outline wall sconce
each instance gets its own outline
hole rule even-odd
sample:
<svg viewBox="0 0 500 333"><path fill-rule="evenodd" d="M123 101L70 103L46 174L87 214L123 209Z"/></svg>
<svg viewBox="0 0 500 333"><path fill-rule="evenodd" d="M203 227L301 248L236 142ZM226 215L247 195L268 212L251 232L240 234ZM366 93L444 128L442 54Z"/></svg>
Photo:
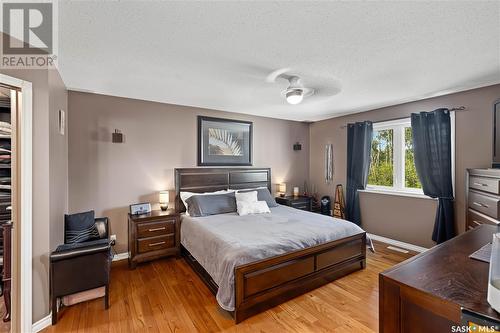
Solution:
<svg viewBox="0 0 500 333"><path fill-rule="evenodd" d="M300 151L302 147L300 143L298 142L296 142L293 146L293 150L296 151Z"/></svg>
<svg viewBox="0 0 500 333"><path fill-rule="evenodd" d="M114 133L112 133L112 142L115 143L123 143L123 133L122 133L117 129L116 128Z"/></svg>
<svg viewBox="0 0 500 333"><path fill-rule="evenodd" d="M169 197L169 191L160 191L159 194L159 201L160 207L162 211L166 211L168 209Z"/></svg>
<svg viewBox="0 0 500 333"><path fill-rule="evenodd" d="M285 197L286 191L286 185L285 183L281 183L279 184L278 185L278 190L279 194L281 197Z"/></svg>

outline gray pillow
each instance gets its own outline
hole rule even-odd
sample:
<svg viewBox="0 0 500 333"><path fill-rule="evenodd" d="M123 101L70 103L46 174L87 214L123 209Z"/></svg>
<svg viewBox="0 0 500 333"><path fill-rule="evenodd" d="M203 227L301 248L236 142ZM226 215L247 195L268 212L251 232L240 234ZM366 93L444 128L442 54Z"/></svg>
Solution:
<svg viewBox="0 0 500 333"><path fill-rule="evenodd" d="M270 193L268 189L269 188L254 188L256 189L251 189L239 190L238 192L242 193L254 191L257 191L257 200L260 201L266 201L268 207L277 207L278 205L275 200Z"/></svg>
<svg viewBox="0 0 500 333"><path fill-rule="evenodd" d="M190 216L195 217L199 217L220 214L235 212L237 211L236 206L235 194L233 192L229 193L210 195L194 195L187 199L186 202L188 205L188 212Z"/></svg>

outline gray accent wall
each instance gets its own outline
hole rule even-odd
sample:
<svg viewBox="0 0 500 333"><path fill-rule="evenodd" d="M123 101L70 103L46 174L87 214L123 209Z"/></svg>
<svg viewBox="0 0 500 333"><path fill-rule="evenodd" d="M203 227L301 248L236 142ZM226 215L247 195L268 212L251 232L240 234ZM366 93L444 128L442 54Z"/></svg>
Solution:
<svg viewBox="0 0 500 333"><path fill-rule="evenodd" d="M366 120L377 121L407 117L414 112L429 111L442 107L466 106L467 111L456 112L456 152L455 157L456 227L459 232L464 232L465 220L465 176L466 168L478 168L491 167L492 155L492 106L494 101L500 97L500 85L486 87L422 100L316 122L310 125L310 162L309 173L310 183L317 185L320 195L330 195L333 200L336 183L346 185L346 174L347 140L346 129L340 127L347 123ZM436 201L429 199L396 196L384 194L362 193L360 198L363 227L367 232L425 247L434 245L431 238L436 206ZM324 144L333 144L335 174L333 184L327 185L324 181Z"/></svg>
<svg viewBox="0 0 500 333"><path fill-rule="evenodd" d="M110 217L111 233L117 235L117 244L114 249L119 253L127 252L127 215L130 203L151 202L154 208L158 209L158 190L174 190L174 168L196 167L197 163L197 115L253 121L253 167L272 167L272 181L274 189L276 183L286 182L290 191L293 185L302 187L309 174L309 125L305 123L188 107L103 95L69 91L69 107L71 111L69 122L69 206L71 213L94 209L97 215ZM116 129L123 131L124 143L111 143L111 133ZM293 144L299 141L302 145L302 151L293 151ZM172 207L174 198L170 197Z"/></svg>

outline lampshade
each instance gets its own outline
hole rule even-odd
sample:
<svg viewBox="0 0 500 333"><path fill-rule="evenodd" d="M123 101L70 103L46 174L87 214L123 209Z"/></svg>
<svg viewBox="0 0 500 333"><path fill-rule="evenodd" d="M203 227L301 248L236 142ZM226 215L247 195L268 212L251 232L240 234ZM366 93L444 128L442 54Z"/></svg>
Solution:
<svg viewBox="0 0 500 333"><path fill-rule="evenodd" d="M169 203L169 191L160 191L159 194L159 203Z"/></svg>
<svg viewBox="0 0 500 333"><path fill-rule="evenodd" d="M279 186L279 192L282 193L286 193L286 184L284 183L280 183Z"/></svg>

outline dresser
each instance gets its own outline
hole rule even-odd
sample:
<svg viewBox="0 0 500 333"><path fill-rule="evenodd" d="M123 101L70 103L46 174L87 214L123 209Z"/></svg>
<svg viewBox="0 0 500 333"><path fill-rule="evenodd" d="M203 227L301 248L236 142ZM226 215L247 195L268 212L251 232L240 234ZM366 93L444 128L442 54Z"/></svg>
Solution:
<svg viewBox="0 0 500 333"><path fill-rule="evenodd" d="M180 252L180 218L178 213L171 209L166 211L156 210L146 214L136 215L128 214L128 235L129 257L129 268L134 269L138 263L145 262L164 257L173 256L179 256Z"/></svg>
<svg viewBox="0 0 500 333"><path fill-rule="evenodd" d="M275 199L278 204L284 205L299 209L308 211L312 211L312 201L311 197L303 196L286 196L284 197L276 197Z"/></svg>
<svg viewBox="0 0 500 333"><path fill-rule="evenodd" d="M500 224L500 169L467 169L466 192L466 230L471 230L483 224L496 225Z"/></svg>
<svg viewBox="0 0 500 333"><path fill-rule="evenodd" d="M472 230L434 247L379 274L379 332L384 333L424 333L465 332L457 330L452 331L452 326L459 325L463 322L462 313L463 309L488 318L495 322L500 322L500 314L490 307L487 301L487 296L489 265L487 263L469 258L471 254L492 240L492 235L500 231L499 227L483 224Z"/></svg>

